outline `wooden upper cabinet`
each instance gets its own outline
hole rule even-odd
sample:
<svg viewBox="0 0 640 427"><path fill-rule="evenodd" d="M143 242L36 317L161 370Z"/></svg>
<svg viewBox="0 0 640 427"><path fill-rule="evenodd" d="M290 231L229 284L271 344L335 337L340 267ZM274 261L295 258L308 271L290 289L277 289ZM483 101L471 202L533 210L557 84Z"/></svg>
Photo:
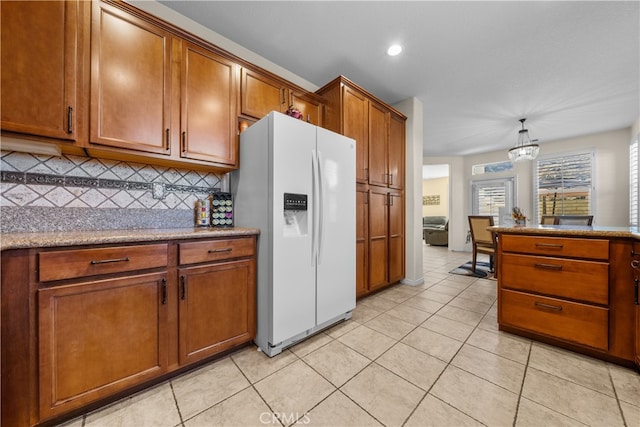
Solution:
<svg viewBox="0 0 640 427"><path fill-rule="evenodd" d="M236 121L237 113L237 66L233 62L189 42L183 42L181 69L181 157L209 161L236 167L238 162Z"/></svg>
<svg viewBox="0 0 640 427"><path fill-rule="evenodd" d="M258 119L262 118L272 111L284 112L287 107L287 88L283 85L276 81L251 70L243 68L241 74L241 113Z"/></svg>
<svg viewBox="0 0 640 427"><path fill-rule="evenodd" d="M389 188L404 189L405 173L405 119L395 114L391 114L389 124L388 166L389 180Z"/></svg>
<svg viewBox="0 0 640 427"><path fill-rule="evenodd" d="M170 147L168 143L171 111L171 37L170 33L150 23L109 5L96 1L93 5L92 21L91 112L91 127L90 138L92 143L114 147L127 148L151 153L170 154Z"/></svg>
<svg viewBox="0 0 640 427"><path fill-rule="evenodd" d="M348 137L353 138L356 142L356 181L366 183L369 175L369 153L368 130L367 126L369 110L368 109L368 100L361 94L353 90L346 86L342 86L342 134Z"/></svg>
<svg viewBox="0 0 640 427"><path fill-rule="evenodd" d="M374 185L387 186L389 179L388 169L389 113L386 109L372 102L369 102L369 120L368 124L369 142L369 184Z"/></svg>
<svg viewBox="0 0 640 427"><path fill-rule="evenodd" d="M302 114L303 120L317 126L322 126L323 121L322 114L322 104L319 100L313 99L309 95L300 93L296 91L290 91L289 101L289 105L299 110Z"/></svg>
<svg viewBox="0 0 640 427"><path fill-rule="evenodd" d="M76 141L84 137L85 123L80 117L87 111L83 69L88 51L88 38L84 33L89 17L88 3L83 1L1 1L0 5L2 18L1 33L1 126L2 130L70 141Z"/></svg>

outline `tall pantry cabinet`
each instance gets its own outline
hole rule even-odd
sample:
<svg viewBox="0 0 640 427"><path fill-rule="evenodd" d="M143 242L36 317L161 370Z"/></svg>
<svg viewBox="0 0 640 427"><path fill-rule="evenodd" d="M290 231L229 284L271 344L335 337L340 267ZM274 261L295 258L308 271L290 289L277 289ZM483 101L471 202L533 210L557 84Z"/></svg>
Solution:
<svg viewBox="0 0 640 427"><path fill-rule="evenodd" d="M405 255L404 190L405 138L405 116L379 100L346 78L340 76L317 91L325 99L324 127L356 140L356 174L357 190L356 219L357 223L356 252L357 261L356 294L360 297L399 281L404 277Z"/></svg>

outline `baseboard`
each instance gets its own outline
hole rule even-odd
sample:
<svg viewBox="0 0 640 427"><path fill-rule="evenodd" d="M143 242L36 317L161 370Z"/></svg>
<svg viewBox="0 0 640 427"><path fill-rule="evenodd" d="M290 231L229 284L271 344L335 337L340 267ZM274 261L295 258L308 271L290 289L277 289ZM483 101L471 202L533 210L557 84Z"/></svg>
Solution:
<svg viewBox="0 0 640 427"><path fill-rule="evenodd" d="M412 286L417 286L421 285L425 283L423 277L421 277L421 278L413 280L406 278L402 279L400 282L400 283Z"/></svg>

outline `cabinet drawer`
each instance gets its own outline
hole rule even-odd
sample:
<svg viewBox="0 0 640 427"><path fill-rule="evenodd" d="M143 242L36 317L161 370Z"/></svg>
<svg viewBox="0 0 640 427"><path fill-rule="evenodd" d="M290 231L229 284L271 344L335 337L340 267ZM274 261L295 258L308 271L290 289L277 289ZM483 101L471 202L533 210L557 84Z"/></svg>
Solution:
<svg viewBox="0 0 640 427"><path fill-rule="evenodd" d="M507 290L500 290L500 323L506 325L520 328L602 350L608 350L608 309L552 298L541 297L520 292Z"/></svg>
<svg viewBox="0 0 640 427"><path fill-rule="evenodd" d="M240 238L236 239L208 240L204 241L183 243L179 244L179 265L215 261L234 258L253 256L255 252L255 244L253 238Z"/></svg>
<svg viewBox="0 0 640 427"><path fill-rule="evenodd" d="M604 305L608 304L608 298L609 264L604 262L586 261L503 253L501 260L500 282L502 287L528 291Z"/></svg>
<svg viewBox="0 0 640 427"><path fill-rule="evenodd" d="M162 244L142 245L87 249L81 249L46 252L40 252L38 258L39 280L43 282L104 274L124 272L163 267L167 267L167 243Z"/></svg>
<svg viewBox="0 0 640 427"><path fill-rule="evenodd" d="M500 235L502 252L514 252L541 255L547 255L561 257L569 257L608 260L609 256L609 240L572 238L546 237L521 236L517 235Z"/></svg>

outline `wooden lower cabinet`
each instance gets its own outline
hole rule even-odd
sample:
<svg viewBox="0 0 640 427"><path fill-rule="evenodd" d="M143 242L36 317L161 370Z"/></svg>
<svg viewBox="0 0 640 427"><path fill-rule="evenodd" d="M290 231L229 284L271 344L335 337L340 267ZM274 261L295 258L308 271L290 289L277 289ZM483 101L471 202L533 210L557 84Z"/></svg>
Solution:
<svg viewBox="0 0 640 427"><path fill-rule="evenodd" d="M254 263L249 260L242 260L182 269L179 270L179 360L181 364L191 363L230 348L244 342L250 341L255 336L255 278Z"/></svg>
<svg viewBox="0 0 640 427"><path fill-rule="evenodd" d="M167 322L166 273L156 273L124 278L95 281L38 290L38 334L40 417L45 419L81 406L158 376L167 370Z"/></svg>
<svg viewBox="0 0 640 427"><path fill-rule="evenodd" d="M635 341L634 345L635 351L635 360L636 368L640 370L640 294L640 242L634 242L632 252L632 277L634 293L635 317Z"/></svg>
<svg viewBox="0 0 640 427"><path fill-rule="evenodd" d="M58 422L152 384L253 340L255 334L256 292L255 264L256 235L241 235L145 243L11 250L2 252L1 301L1 425L19 427Z"/></svg>
<svg viewBox="0 0 640 427"><path fill-rule="evenodd" d="M369 209L369 201L368 188L362 184L357 184L356 187L356 297L364 296L368 291L368 281L369 237L368 221Z"/></svg>

